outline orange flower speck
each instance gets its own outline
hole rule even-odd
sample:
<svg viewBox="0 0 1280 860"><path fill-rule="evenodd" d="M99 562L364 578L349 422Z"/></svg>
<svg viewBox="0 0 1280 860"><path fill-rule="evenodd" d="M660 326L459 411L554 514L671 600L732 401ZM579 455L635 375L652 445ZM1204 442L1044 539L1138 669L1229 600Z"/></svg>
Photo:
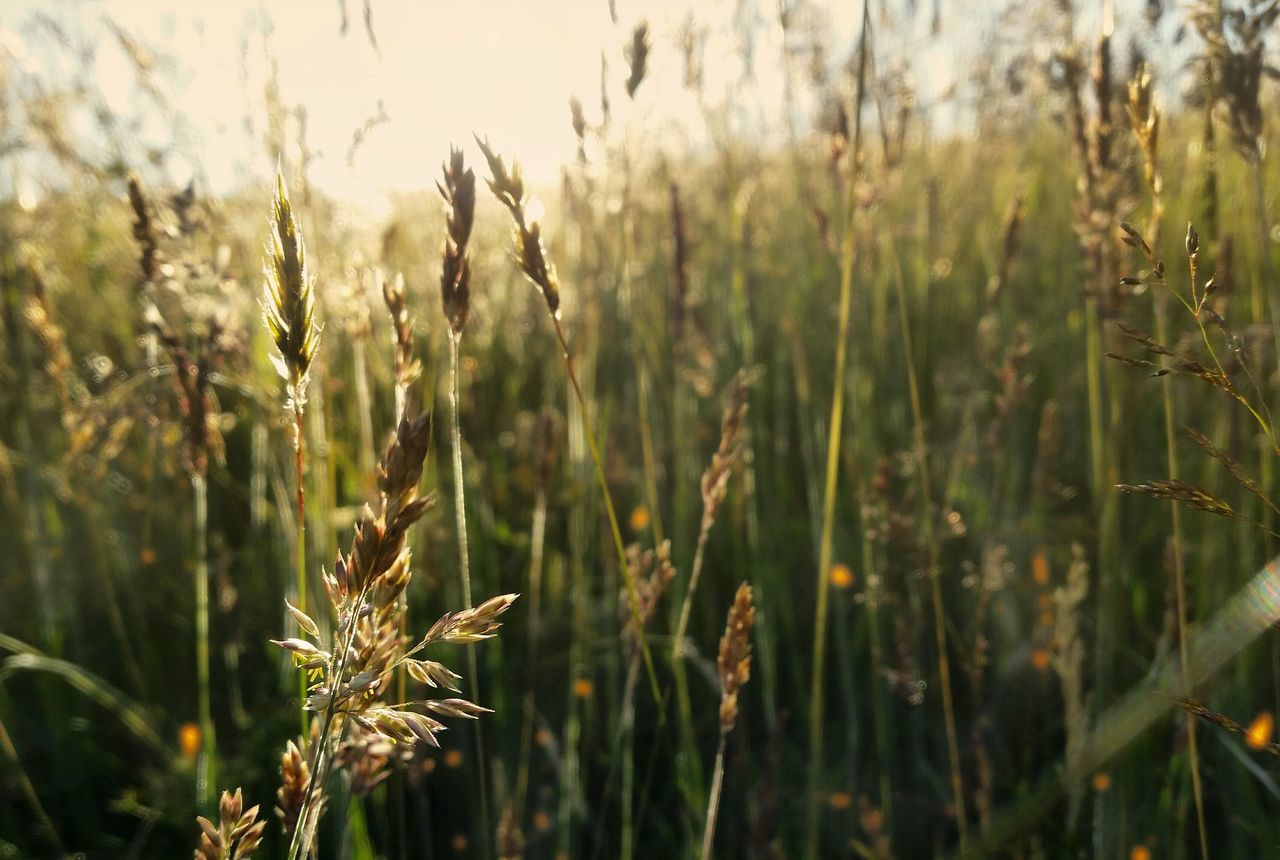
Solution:
<svg viewBox="0 0 1280 860"><path fill-rule="evenodd" d="M1274 728L1274 717L1270 711L1263 711L1252 720L1245 731L1246 744L1253 750L1260 750L1266 747L1272 740Z"/></svg>
<svg viewBox="0 0 1280 860"><path fill-rule="evenodd" d="M1050 573L1047 555L1043 549L1036 552L1032 559L1032 578L1036 585L1043 586L1048 585L1050 580Z"/></svg>
<svg viewBox="0 0 1280 860"><path fill-rule="evenodd" d="M201 745L201 731L199 725L193 722L186 722L180 727L178 734L180 748L184 757L189 760L194 760L198 755Z"/></svg>
<svg viewBox="0 0 1280 860"><path fill-rule="evenodd" d="M831 585L837 588L846 589L854 585L855 577L853 572L846 564L838 563L832 566L829 576Z"/></svg>

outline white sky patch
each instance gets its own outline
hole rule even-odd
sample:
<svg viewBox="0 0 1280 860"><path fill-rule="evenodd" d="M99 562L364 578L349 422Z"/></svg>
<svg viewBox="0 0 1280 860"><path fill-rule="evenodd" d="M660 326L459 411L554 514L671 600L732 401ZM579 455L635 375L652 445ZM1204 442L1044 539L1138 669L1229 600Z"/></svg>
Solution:
<svg viewBox="0 0 1280 860"><path fill-rule="evenodd" d="M473 163L481 161L470 134L487 135L500 153L520 160L533 184L551 183L576 151L567 105L570 94L578 95L591 122L599 121L601 52L609 63L609 97L615 120L644 143L680 151L705 145L707 134L700 103L684 87L679 35L688 19L705 32L703 100L713 108L730 106L734 118L729 132L779 144L785 140L781 35L775 0L617 0L620 22L611 23L607 0L371 0L376 51L365 34L362 0L345 0L349 29L341 33L340 0L222 0L210 4L155 0L117 0L108 4L67 0L0 0L0 55L48 89L87 76L106 107L122 119L125 157L144 161L146 151L177 150L166 163L166 179L179 184L194 175L213 192L225 192L268 175L274 166L263 143L267 117L265 91L274 59L283 104L305 106L312 182L329 195L383 211L392 192L431 188L450 144L464 144ZM942 36L930 35L933 0L917 0L912 14L895 7L896 22L874 19L878 60L910 55L920 103L930 104L964 75L967 61L989 40L995 13L983 0L941 0ZM861 4L813 2L805 12L827 42L826 66L832 81L854 50ZM631 105L622 86L627 74L623 49L640 14L648 20L653 42L649 76ZM109 27L112 22L156 57L154 80L175 112L167 116L139 90L135 70ZM799 134L811 130L816 100L803 57L793 58ZM354 134L382 105L389 120L371 129L350 165L346 157ZM96 120L91 113L71 118L73 133L91 140ZM933 116L935 124L954 125L954 106ZM0 177L0 193L12 193L20 181ZM92 53L91 67L79 68L76 52ZM67 46L41 16L70 38Z"/></svg>

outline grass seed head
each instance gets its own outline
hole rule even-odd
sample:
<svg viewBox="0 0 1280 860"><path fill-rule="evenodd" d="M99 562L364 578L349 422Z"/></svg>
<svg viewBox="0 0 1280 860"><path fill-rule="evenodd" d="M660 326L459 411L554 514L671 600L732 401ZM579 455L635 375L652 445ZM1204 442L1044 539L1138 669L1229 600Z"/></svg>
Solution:
<svg viewBox="0 0 1280 860"><path fill-rule="evenodd" d="M278 172L270 222L270 233L264 256L264 295L261 303L263 319L278 353L272 356L273 363L286 384L290 408L300 411L305 404L305 394L311 366L318 348L321 328L315 321L315 301L314 280L307 267L305 246L299 225L295 219L282 172Z"/></svg>
<svg viewBox="0 0 1280 860"><path fill-rule="evenodd" d="M751 587L744 582L738 588L728 614L725 631L721 639L717 665L721 686L720 724L722 733L731 732L736 723L739 709L737 697L740 689L750 678L751 649L750 636L755 614Z"/></svg>
<svg viewBox="0 0 1280 860"><path fill-rule="evenodd" d="M452 148L449 161L443 167L443 182L437 186L449 209L447 220L447 233L444 241L441 289L443 309L454 337L460 336L465 326L469 311L469 287L471 274L468 245L474 221L475 199L475 179L473 171L465 167L462 149Z"/></svg>
<svg viewBox="0 0 1280 860"><path fill-rule="evenodd" d="M521 169L518 163L513 162L510 171L486 140L475 137L487 161L491 176L488 182L491 191L510 211L515 222L514 237L517 262L524 273L540 290L551 314L558 317L560 299L558 278L555 268L546 257L539 220L530 216Z"/></svg>
<svg viewBox="0 0 1280 860"><path fill-rule="evenodd" d="M219 805L219 822L217 826L202 816L196 818L202 830L199 847L194 852L195 860L248 860L257 850L266 822L257 820L258 806L244 810L241 789L237 788L234 793L227 791L222 793Z"/></svg>
<svg viewBox="0 0 1280 860"><path fill-rule="evenodd" d="M647 75L647 61L652 45L647 22L642 20L633 29L631 41L626 50L626 58L629 69L629 75L626 84L627 95L633 99L639 87Z"/></svg>

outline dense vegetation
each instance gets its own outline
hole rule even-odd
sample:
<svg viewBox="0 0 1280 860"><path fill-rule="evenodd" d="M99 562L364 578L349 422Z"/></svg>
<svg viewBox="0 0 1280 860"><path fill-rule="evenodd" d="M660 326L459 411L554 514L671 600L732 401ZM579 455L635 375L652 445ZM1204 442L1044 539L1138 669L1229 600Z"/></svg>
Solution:
<svg viewBox="0 0 1280 860"><path fill-rule="evenodd" d="M1280 707L1280 573L1267 564L1280 538L1276 428L1280 292L1275 276L1277 170L1267 154L1273 2L1187 10L1176 51L1139 20L1121 22L1142 46L1122 60L1110 34L1074 41L1067 7L1037 20L1056 44L986 57L964 92L977 94L963 127L942 134L910 89L910 58L876 51L895 14L871 3L840 73L788 76L789 91L812 85L823 111L779 148L735 132L728 108L703 97L709 146L674 146L574 100L566 117L580 141L542 207L518 170L520 141L458 135L460 151L423 154L443 163L438 194L404 189L387 221L365 220L309 182L305 141L277 98L265 155L281 174L230 194L168 187L147 153L79 145L60 120L91 89L58 94L10 85L0 106L0 161L34 153L51 178L42 196L0 199L0 546L0 856L171 856L200 844L206 857L301 854L308 819L321 857L933 856L966 851L1024 857L1261 856L1279 839L1273 715ZM698 94L696 38L670 45L638 23L606 91L618 103L650 85L649 64L684 62L686 88Z"/></svg>

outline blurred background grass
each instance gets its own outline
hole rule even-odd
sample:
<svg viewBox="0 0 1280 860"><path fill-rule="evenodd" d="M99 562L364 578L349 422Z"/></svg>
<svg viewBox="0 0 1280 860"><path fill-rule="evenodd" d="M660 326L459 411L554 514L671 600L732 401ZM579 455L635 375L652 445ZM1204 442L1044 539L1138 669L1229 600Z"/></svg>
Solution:
<svg viewBox="0 0 1280 860"><path fill-rule="evenodd" d="M300 103L284 82L327 58L290 49L243 81L253 149L242 155L144 130L183 115L197 142L214 106L164 98L184 67L183 44L136 36L123 24L156 16L185 33L186 11L69 6L3 12L0 238L4 362L0 363L0 649L0 852L9 855L167 856L195 845L194 749L198 746L192 591L194 514L182 465L183 430L168 363L148 336L143 307L155 302L195 340L221 312L236 343L213 379L226 455L209 467L213 707L220 788L241 784L249 803L273 804L283 743L297 731L296 682L276 648L293 579L292 448L256 305L272 165L281 163L303 222L325 328L306 417L311 575L347 543L394 415L391 335L376 279L403 273L424 372L413 393L428 407L447 400L448 342L437 289L444 214L429 182L453 139L484 178L472 129L518 160L529 128L531 180L545 204L548 252L563 277L563 318L586 389L626 538L648 548L669 537L678 577L649 631L664 694L673 690L672 634L699 531L699 478L717 446L724 390L738 368L754 368L747 453L711 534L690 621L689 713L637 686L634 740L619 752L627 662L622 581L542 300L511 265L506 215L482 192L473 242L472 318L462 345L461 424L474 593L524 592L500 636L477 651L490 802L533 857L695 853L718 729L714 656L724 613L740 580L756 588L755 665L728 748L718 856L933 856L961 847L939 674L931 576L940 585L969 847L1002 810L1017 810L1099 715L1178 647L1169 504L1112 489L1168 476L1160 382L1085 349L1091 325L1106 349L1130 353L1114 322L1155 331L1151 291L1113 286L1151 266L1119 241L1120 219L1147 230L1151 203L1124 110L1125 83L1145 59L1157 78L1165 225L1158 248L1172 284L1185 291L1184 223L1198 227L1200 278L1217 277L1212 304L1238 338L1221 341L1229 370L1264 406L1274 400L1274 159L1258 158L1262 212L1222 79L1182 9L1120 4L1107 89L1083 74L1082 109L1110 134L1112 152L1094 205L1072 129L1070 62L1093 63L1105 14L1089 9L871 3L865 87L857 89L860 12L798 1L657 12L677 23L652 29L651 73L629 98L627 44L642 10L600 3L547 13L596 23L552 35L587 56L607 89L574 92L587 105L580 153L563 91L552 109L521 105L519 54L492 76L512 83L506 103L467 89L471 68L502 61L464 58L445 86L472 114L428 96L412 106L400 81L388 119L369 124L339 96ZM1012 856L1186 856L1200 852L1184 719L1165 717L998 847ZM324 856L482 856L472 727L460 726L349 806L338 777L321 833ZM1207 726L1198 733L1207 840L1216 855L1257 857L1277 840L1275 762L1253 742ZM1270 556L1276 539L1246 522L1188 511L1182 522L1190 630L1198 629ZM440 421L424 484L444 501L415 530L414 625L461 605L446 422ZM1193 377L1174 376L1174 425L1197 427L1274 492L1273 456L1247 411ZM295 27L336 33L339 48L395 56L377 0L362 8L263 8L232 29L264 56ZM1245 725L1278 709L1280 641L1269 631L1194 694ZM830 570L818 571L844 237L856 250ZM822 767L808 769L817 579L831 587ZM1266 509L1180 433L1181 477L1265 523ZM144 285L124 182L137 170L161 228L164 276ZM342 174L332 134L318 152L307 117L344 117L355 157L380 165ZM1194 320L1173 303L1168 346L1207 363ZM1084 653L1073 711L1061 612L1074 612ZM39 295L67 348L63 366L27 310ZM531 632L531 560L543 510L539 627ZM1054 599L1074 561L1089 583L1082 606ZM122 48L130 102L95 63ZM923 82L921 27L951 85ZM699 34L729 49L736 76L699 52ZM443 29L418 35L422 52L472 36ZM1277 96L1265 79L1258 102L1267 117ZM273 820L262 852L283 852ZM855 170L852 125L864 130ZM804 831L816 806L816 844Z"/></svg>

